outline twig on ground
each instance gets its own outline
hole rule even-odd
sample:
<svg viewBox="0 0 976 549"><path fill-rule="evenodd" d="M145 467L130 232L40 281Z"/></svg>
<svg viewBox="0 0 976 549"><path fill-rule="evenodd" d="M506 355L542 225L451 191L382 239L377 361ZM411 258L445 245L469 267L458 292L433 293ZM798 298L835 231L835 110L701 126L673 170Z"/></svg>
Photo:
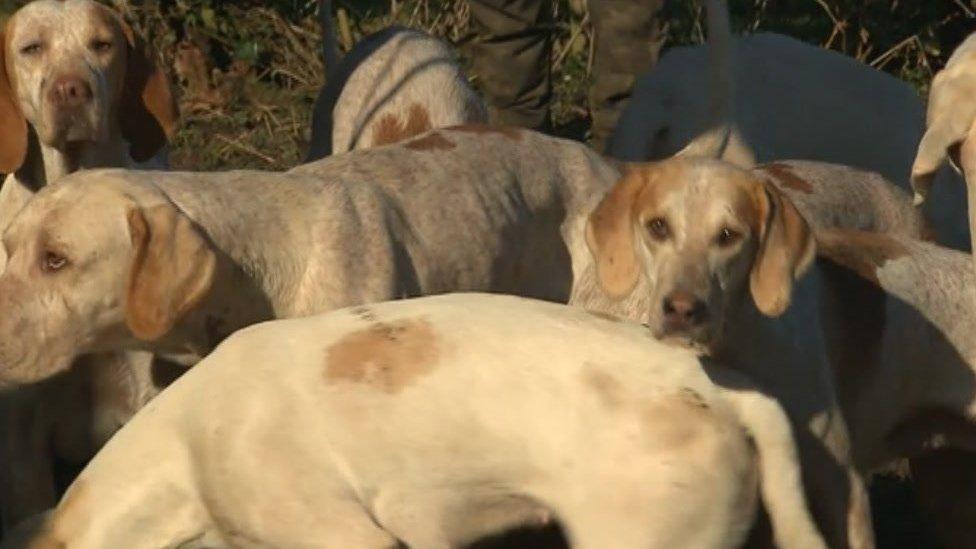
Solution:
<svg viewBox="0 0 976 549"><path fill-rule="evenodd" d="M238 140L230 138L220 134L216 134L217 139L222 141L229 145L254 156L264 161L270 165L278 167L279 163L277 160L269 156Z"/></svg>
<svg viewBox="0 0 976 549"><path fill-rule="evenodd" d="M559 70L568 54L572 51L573 45L575 42L583 32L584 28L589 22L589 14L587 13L580 22L578 26L574 29L564 46L557 56L552 65L552 70L555 72Z"/></svg>
<svg viewBox="0 0 976 549"><path fill-rule="evenodd" d="M897 53L904 48L910 45L914 44L918 47L920 47L919 39L917 34L913 34L899 42L877 57L868 64L875 68L880 68Z"/></svg>

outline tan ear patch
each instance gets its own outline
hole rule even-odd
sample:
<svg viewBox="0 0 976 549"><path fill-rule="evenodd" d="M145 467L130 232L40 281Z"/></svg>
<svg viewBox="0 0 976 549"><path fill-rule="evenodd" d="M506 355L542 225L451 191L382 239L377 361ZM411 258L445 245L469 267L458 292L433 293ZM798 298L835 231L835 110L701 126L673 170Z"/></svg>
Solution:
<svg viewBox="0 0 976 549"><path fill-rule="evenodd" d="M130 144L130 155L136 162L144 162L153 157L174 136L179 120L177 104L167 73L164 68L156 62L143 41L116 12L102 6L115 18L128 45L125 76L119 116L123 135Z"/></svg>
<svg viewBox="0 0 976 549"><path fill-rule="evenodd" d="M515 141L520 141L523 137L522 132L519 128L507 126L496 126L477 124L466 124L446 128L447 130L485 135L486 134L496 134L501 135Z"/></svg>
<svg viewBox="0 0 976 549"><path fill-rule="evenodd" d="M813 186L807 181L797 176L790 165L782 163L771 163L763 165L757 167L757 169L771 176L780 186L790 189L802 192L806 194L812 194L814 191Z"/></svg>
<svg viewBox="0 0 976 549"><path fill-rule="evenodd" d="M817 255L852 271L865 279L878 285L877 270L890 261L909 255L910 251L900 242L884 234L850 230L828 230L817 234Z"/></svg>
<svg viewBox="0 0 976 549"><path fill-rule="evenodd" d="M420 151L441 150L449 150L453 149L457 146L438 132L433 132L408 142L404 145L407 149Z"/></svg>
<svg viewBox="0 0 976 549"><path fill-rule="evenodd" d="M209 292L215 276L216 256L209 243L186 216L170 203L146 209L133 209L128 212L128 221L134 256L130 270L125 303L125 323L137 338L153 342L168 333L183 316L198 305Z"/></svg>
<svg viewBox="0 0 976 549"><path fill-rule="evenodd" d="M759 236L759 247L750 274L750 291L758 310L768 317L780 316L789 306L792 296L793 282L802 276L814 258L815 242L810 227L791 201L772 185L765 182L757 182L754 192L755 208L759 215L759 226L756 232Z"/></svg>
<svg viewBox="0 0 976 549"><path fill-rule="evenodd" d="M585 239L595 263L597 276L601 287L608 296L618 299L632 291L639 281L640 273L634 234L635 212L638 207L637 202L642 190L648 185L648 177L644 170L637 168L627 170L615 185L604 197L588 217L585 230Z"/></svg>
<svg viewBox="0 0 976 549"><path fill-rule="evenodd" d="M4 30L0 32L0 173L12 173L19 169L25 160L27 152L28 132L26 119L20 109L14 90L15 86L7 60L7 55L10 46L8 42L9 33Z"/></svg>
<svg viewBox="0 0 976 549"><path fill-rule="evenodd" d="M417 136L432 129L432 126L428 110L422 105L415 103L409 107L405 120L393 113L388 113L379 119L372 134L372 146L378 146L395 143Z"/></svg>
<svg viewBox="0 0 976 549"><path fill-rule="evenodd" d="M408 319L389 322L377 322L368 328L349 333L326 350L325 379L327 383L352 383L364 385L388 394L398 393L435 369L441 352L440 344L429 322L421 319Z"/></svg>

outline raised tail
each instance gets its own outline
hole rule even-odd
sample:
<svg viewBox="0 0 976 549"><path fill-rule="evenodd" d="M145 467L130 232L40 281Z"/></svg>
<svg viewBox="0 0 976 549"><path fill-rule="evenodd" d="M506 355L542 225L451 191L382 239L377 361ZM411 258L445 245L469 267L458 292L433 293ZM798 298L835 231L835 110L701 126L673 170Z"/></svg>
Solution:
<svg viewBox="0 0 976 549"><path fill-rule="evenodd" d="M722 0L706 0L707 39L709 60L709 75L708 82L710 89L709 113L713 124L717 127L721 125L728 126L730 122L734 85L731 54L732 44L732 35L729 15L726 3Z"/></svg>
<svg viewBox="0 0 976 549"><path fill-rule="evenodd" d="M683 156L721 158L729 145L732 132L732 109L734 98L734 79L732 67L732 35L729 15L725 0L705 0L708 60L707 74L708 98L708 129L693 140L677 154Z"/></svg>
<svg viewBox="0 0 976 549"><path fill-rule="evenodd" d="M338 65L340 55L334 25L332 19L332 4L331 0L319 0L318 5L318 13L323 41L323 58L326 66L325 69L326 74L333 73Z"/></svg>

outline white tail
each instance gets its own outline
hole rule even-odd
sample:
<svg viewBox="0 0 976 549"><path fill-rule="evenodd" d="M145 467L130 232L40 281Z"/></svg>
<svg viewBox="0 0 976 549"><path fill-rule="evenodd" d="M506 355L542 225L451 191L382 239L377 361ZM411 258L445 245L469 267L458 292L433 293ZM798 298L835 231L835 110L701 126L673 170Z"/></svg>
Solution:
<svg viewBox="0 0 976 549"><path fill-rule="evenodd" d="M750 384L733 372L722 368L708 367L709 374L714 380L727 379L733 382L722 388L723 395L753 439L758 453L760 480L760 493L770 518L773 534L777 547L789 549L826 549L827 545L816 526L808 507L802 482L800 462L789 419L777 401L752 388Z"/></svg>

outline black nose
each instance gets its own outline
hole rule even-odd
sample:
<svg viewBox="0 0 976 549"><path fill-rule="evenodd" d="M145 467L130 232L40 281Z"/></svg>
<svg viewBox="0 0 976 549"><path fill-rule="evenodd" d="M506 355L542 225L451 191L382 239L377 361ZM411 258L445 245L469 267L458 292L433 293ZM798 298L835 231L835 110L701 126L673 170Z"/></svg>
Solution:
<svg viewBox="0 0 976 549"><path fill-rule="evenodd" d="M707 307L704 301L686 292L680 291L676 291L665 297L662 303L665 320L671 327L695 327L704 323L708 318L708 314Z"/></svg>

